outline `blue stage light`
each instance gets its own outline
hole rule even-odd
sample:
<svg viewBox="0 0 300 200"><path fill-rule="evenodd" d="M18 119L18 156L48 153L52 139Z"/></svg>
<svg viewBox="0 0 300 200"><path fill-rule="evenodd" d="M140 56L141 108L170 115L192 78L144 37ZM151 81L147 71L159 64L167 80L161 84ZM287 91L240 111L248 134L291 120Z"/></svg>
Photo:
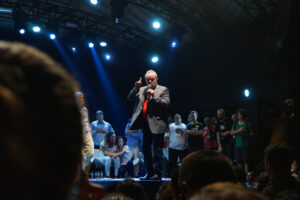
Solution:
<svg viewBox="0 0 300 200"><path fill-rule="evenodd" d="M176 41L172 41L171 43L171 47L174 48L177 46L177 42Z"/></svg>
<svg viewBox="0 0 300 200"><path fill-rule="evenodd" d="M244 96L248 98L250 95L250 91L247 89L245 89L244 92Z"/></svg>
<svg viewBox="0 0 300 200"><path fill-rule="evenodd" d="M107 46L107 42L103 41L102 41L99 43L101 47L106 47Z"/></svg>
<svg viewBox="0 0 300 200"><path fill-rule="evenodd" d="M73 53L76 53L77 51L76 47L72 47L71 49Z"/></svg>
<svg viewBox="0 0 300 200"><path fill-rule="evenodd" d="M56 35L52 33L49 35L49 37L52 41L53 40L56 38Z"/></svg>
<svg viewBox="0 0 300 200"><path fill-rule="evenodd" d="M98 4L98 0L90 0L90 3L93 5L97 5Z"/></svg>
<svg viewBox="0 0 300 200"><path fill-rule="evenodd" d="M105 54L105 60L109 61L110 59L111 61L111 55L109 54Z"/></svg>
<svg viewBox="0 0 300 200"><path fill-rule="evenodd" d="M153 56L151 59L152 64L153 63L157 63L159 61L159 57L157 56Z"/></svg>
<svg viewBox="0 0 300 200"><path fill-rule="evenodd" d="M26 33L25 28L24 30L23 28L19 30L20 35L21 34L25 34Z"/></svg>
<svg viewBox="0 0 300 200"><path fill-rule="evenodd" d="M91 48L93 48L94 47L94 43L90 42L89 42L88 46Z"/></svg>
<svg viewBox="0 0 300 200"><path fill-rule="evenodd" d="M161 24L158 20L154 20L156 21L153 21L152 26L154 29L160 29L161 25Z"/></svg>
<svg viewBox="0 0 300 200"><path fill-rule="evenodd" d="M33 26L32 28L33 32L38 33L42 30L41 29L39 26Z"/></svg>

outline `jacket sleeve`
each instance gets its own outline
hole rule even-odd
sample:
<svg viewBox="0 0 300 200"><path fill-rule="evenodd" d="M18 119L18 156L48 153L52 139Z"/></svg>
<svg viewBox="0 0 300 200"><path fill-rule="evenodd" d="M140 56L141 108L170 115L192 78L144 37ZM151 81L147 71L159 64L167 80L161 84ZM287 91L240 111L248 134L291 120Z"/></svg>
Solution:
<svg viewBox="0 0 300 200"><path fill-rule="evenodd" d="M155 101L153 102L157 104L161 107L164 108L168 108L170 104L170 99L169 92L168 88L165 88L161 94L162 95L156 96L155 96L150 100Z"/></svg>
<svg viewBox="0 0 300 200"><path fill-rule="evenodd" d="M137 95L139 91L138 92L134 86L133 90L132 88L127 97L127 100L133 102L137 100Z"/></svg>

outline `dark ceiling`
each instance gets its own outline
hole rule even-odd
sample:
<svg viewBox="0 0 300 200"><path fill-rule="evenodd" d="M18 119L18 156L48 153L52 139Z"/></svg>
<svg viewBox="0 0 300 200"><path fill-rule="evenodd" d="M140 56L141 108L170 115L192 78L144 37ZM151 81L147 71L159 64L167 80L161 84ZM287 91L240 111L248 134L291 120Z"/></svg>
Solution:
<svg viewBox="0 0 300 200"><path fill-rule="evenodd" d="M11 10L13 12L0 12L0 26L2 26L18 28L25 25L28 27L33 24L38 24L44 28L54 30L61 35L66 35L70 34L80 36L94 40L104 39L127 47L136 49L146 44L150 46L155 46L159 45L164 41L174 38L180 40L183 44L197 41L200 36L205 37L211 34L216 34L230 31L266 18L276 17L278 24L278 30L274 32L274 40L279 40L284 33L288 19L290 2L289 0L99 0L99 4L94 6L87 0L1 0L0 7ZM162 29L154 32L150 25L153 19L159 19L162 24ZM119 18L119 23L115 23L115 18Z"/></svg>

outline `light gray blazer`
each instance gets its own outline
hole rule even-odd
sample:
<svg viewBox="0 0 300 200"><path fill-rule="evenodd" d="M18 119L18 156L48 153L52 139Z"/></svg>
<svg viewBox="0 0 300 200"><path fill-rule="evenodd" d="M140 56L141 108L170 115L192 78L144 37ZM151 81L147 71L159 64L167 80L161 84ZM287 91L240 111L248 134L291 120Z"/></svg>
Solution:
<svg viewBox="0 0 300 200"><path fill-rule="evenodd" d="M148 120L149 126L152 133L155 134L164 133L168 131L168 110L170 103L169 91L168 88L160 85L157 85L155 89L155 96L150 98L148 104L147 114L148 114L146 119L142 115L142 110L146 95L146 91L150 87L146 86L141 87L139 91L136 91L135 87L131 90L127 97L129 101L134 101L135 103L131 124L131 130L142 129L146 120Z"/></svg>

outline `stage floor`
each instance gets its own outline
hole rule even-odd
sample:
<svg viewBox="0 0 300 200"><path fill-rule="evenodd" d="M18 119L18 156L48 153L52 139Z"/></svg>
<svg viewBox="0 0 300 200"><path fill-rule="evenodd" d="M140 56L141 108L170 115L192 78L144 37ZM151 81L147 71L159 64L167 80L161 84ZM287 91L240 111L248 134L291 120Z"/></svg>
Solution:
<svg viewBox="0 0 300 200"><path fill-rule="evenodd" d="M141 180L138 178L130 178L141 185L147 194L150 200L155 199L155 196L161 184L166 181L170 181L172 179L168 178L162 178L162 180L161 181L157 180ZM122 178L99 178L95 179L89 179L90 182L104 186L106 188L124 181L126 179Z"/></svg>

